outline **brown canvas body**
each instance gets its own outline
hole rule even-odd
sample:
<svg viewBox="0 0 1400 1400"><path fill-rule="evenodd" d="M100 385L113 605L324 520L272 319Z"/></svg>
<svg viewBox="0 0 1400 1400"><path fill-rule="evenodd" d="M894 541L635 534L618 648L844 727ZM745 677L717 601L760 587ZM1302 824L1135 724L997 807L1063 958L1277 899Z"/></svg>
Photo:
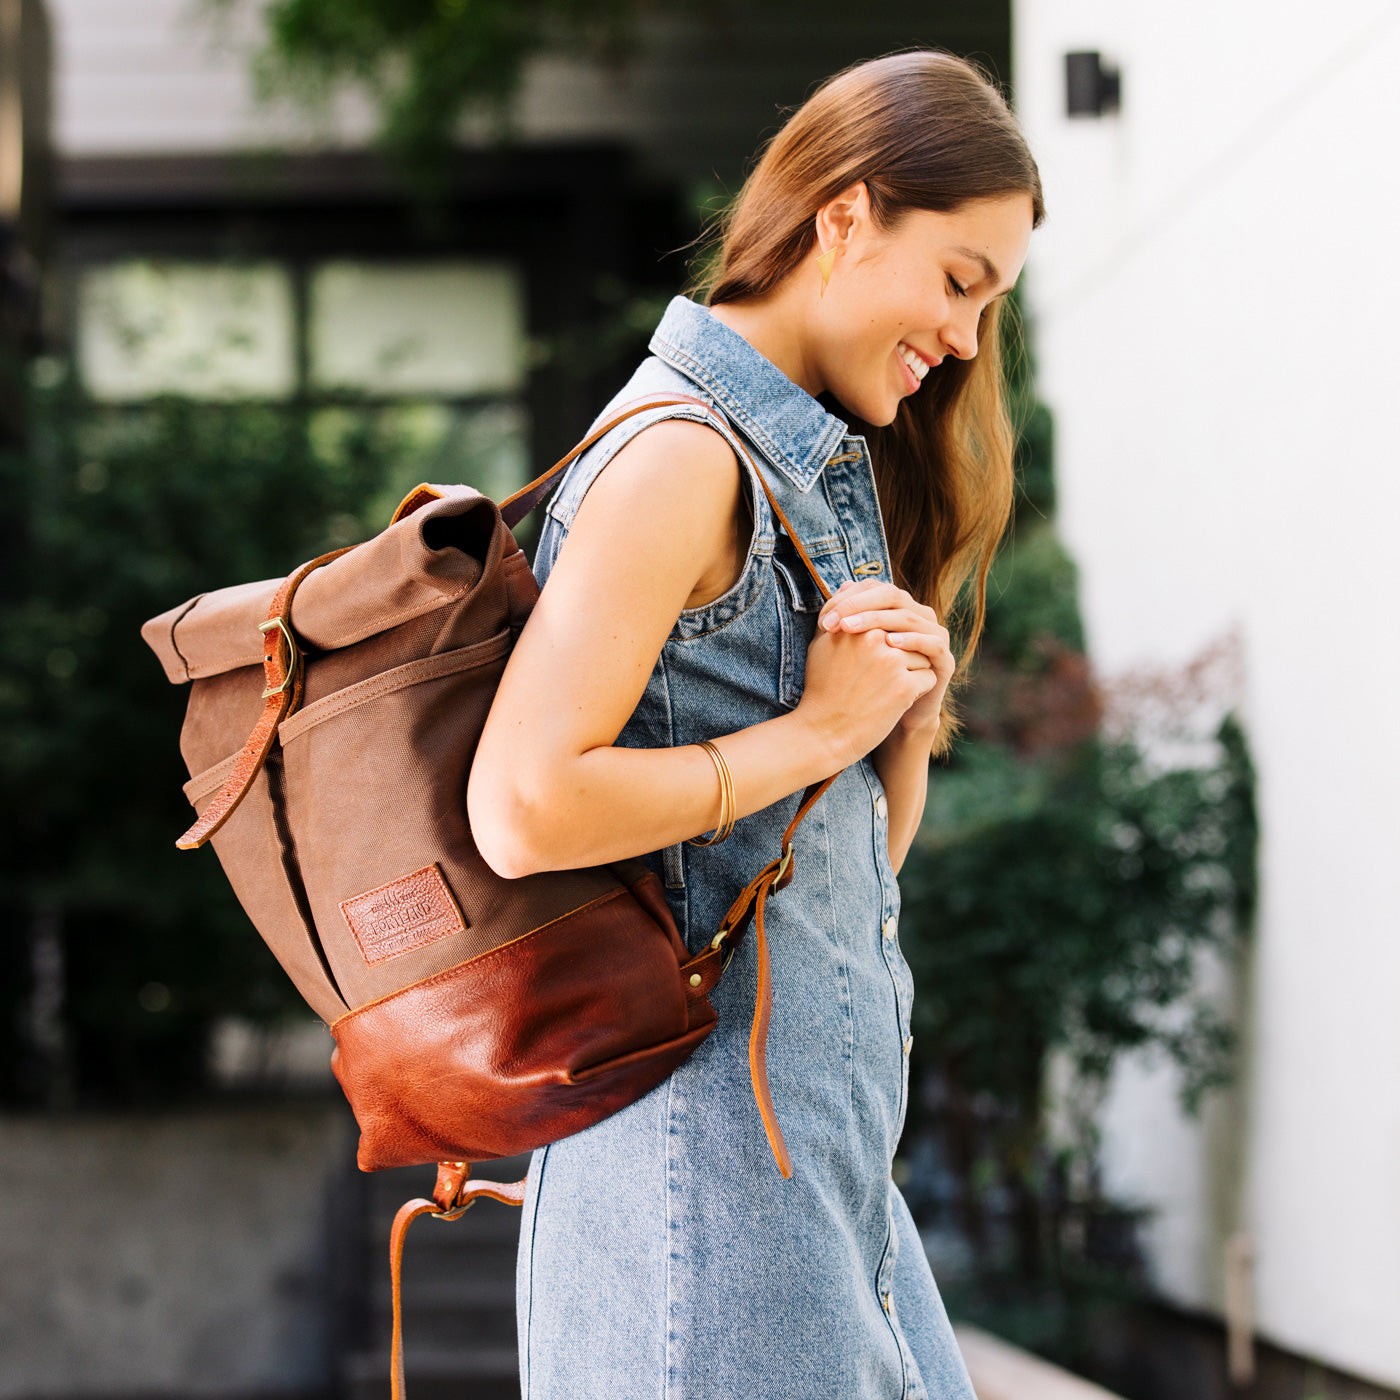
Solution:
<svg viewBox="0 0 1400 1400"><path fill-rule="evenodd" d="M418 492L383 533L311 570L297 589L286 619L302 655L298 700L236 807L210 839L245 910L305 999L334 1032L333 1066L361 1127L359 1162L364 1169L515 1154L587 1127L658 1084L710 1032L716 1017L706 995L718 977L717 958L692 966L655 875L638 861L503 880L476 853L464 798L471 760L508 655L539 594L531 569L495 502L466 486ZM141 631L173 682L192 686L180 746L191 776L185 794L201 814L225 785L266 704L263 625L283 579L207 592L149 621Z"/></svg>

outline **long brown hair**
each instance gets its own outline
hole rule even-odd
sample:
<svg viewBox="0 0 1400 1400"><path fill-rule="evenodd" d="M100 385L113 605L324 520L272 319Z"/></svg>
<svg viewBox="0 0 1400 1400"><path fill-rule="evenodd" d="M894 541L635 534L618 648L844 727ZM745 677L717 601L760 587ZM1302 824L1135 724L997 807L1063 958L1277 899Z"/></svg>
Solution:
<svg viewBox="0 0 1400 1400"><path fill-rule="evenodd" d="M822 205L858 181L865 181L876 226L889 230L910 209L951 212L967 201L1022 192L1030 195L1034 228L1045 216L1039 173L1008 104L990 75L962 57L922 48L855 64L825 81L773 137L740 192L709 233L718 251L693 291L711 305L764 296L795 269L814 245L814 215ZM979 352L970 362L949 357L919 393L904 399L892 424L874 428L837 409L870 446L896 583L934 611L963 649L953 685L962 681L985 624L987 575L1012 514L1015 434L1007 409L1005 361L1014 322L1000 299L988 307L979 331ZM949 688L934 753L945 753L961 724ZM970 621L958 600L968 579L973 580Z"/></svg>

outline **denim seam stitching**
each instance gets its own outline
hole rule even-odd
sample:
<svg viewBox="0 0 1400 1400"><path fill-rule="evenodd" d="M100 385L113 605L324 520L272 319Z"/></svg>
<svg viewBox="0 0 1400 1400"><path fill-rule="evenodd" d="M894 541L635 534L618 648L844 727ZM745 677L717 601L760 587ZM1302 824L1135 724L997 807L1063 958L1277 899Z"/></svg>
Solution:
<svg viewBox="0 0 1400 1400"><path fill-rule="evenodd" d="M674 1110L675 1074L666 1079L666 1128L664 1185L666 1226L665 1233L664 1348L661 1387L661 1400L670 1400L673 1387L674 1360L672 1354L672 1340L674 1333L674 1302L672 1260L674 1245L673 1185L675 1164L672 1157Z"/></svg>
<svg viewBox="0 0 1400 1400"><path fill-rule="evenodd" d="M752 566L754 576L744 591L746 600L733 614L698 632L673 632L667 640L681 645L685 645L717 633L741 618L752 608L764 591L762 579L758 577L759 560L772 558L771 556L758 554L753 557ZM731 590L720 598L684 613L679 617L694 617L717 605L740 587L749 571L747 564L744 572Z"/></svg>
<svg viewBox="0 0 1400 1400"><path fill-rule="evenodd" d="M880 1280L888 1263L889 1291L892 1300L894 1296L894 1284L898 1247L892 1210L887 1190L885 1211L886 1237L876 1275L876 1293L886 1325L895 1344L900 1366L900 1400L909 1400L909 1378L905 1352L905 1343L902 1331L897 1325L894 1313L896 1304L892 1301L889 1311L884 1308L880 1287Z"/></svg>
<svg viewBox="0 0 1400 1400"><path fill-rule="evenodd" d="M853 996L850 979L849 951L843 942L839 945L840 953L840 968L843 985L841 1001L845 1024L845 1040L844 1053L847 1069L848 1101L852 1117L856 1118L855 1093L854 1040L855 1036ZM830 824L823 820L820 827L826 860L826 878L829 906L833 909L837 907L833 866Z"/></svg>
<svg viewBox="0 0 1400 1400"><path fill-rule="evenodd" d="M788 697L796 689L797 611L785 606L775 577L774 584L774 594L779 626L779 657L778 702L785 709L791 709L797 702Z"/></svg>
<svg viewBox="0 0 1400 1400"><path fill-rule="evenodd" d="M903 1048L903 1013L900 1003L900 982L891 963L888 941L883 937L883 920L892 916L891 907L893 903L886 875L887 864L892 869L888 849L888 815L883 823L874 814L874 804L877 799L876 782L888 801L887 794L872 761L868 766L862 763L872 815L872 851L880 890L881 916L880 943L882 959L890 982L894 1004L894 1025L900 1057L900 1089L896 1112L897 1139L907 1117L908 1097L909 1059ZM909 1010L912 1023L912 993ZM894 881L896 889L898 885L896 874Z"/></svg>
<svg viewBox="0 0 1400 1400"><path fill-rule="evenodd" d="M789 595L793 600L794 610L800 612L819 612L824 600L818 592L815 583L804 570L796 577L792 568L784 561L775 556L773 563L774 569L782 574L787 586Z"/></svg>
<svg viewBox="0 0 1400 1400"><path fill-rule="evenodd" d="M841 542L841 551L846 557L847 568L853 571L853 563L855 556L852 547L852 541L843 521L842 516L831 496L830 483L824 475L822 482L823 492L826 506L835 521ZM877 497L876 512L878 516L879 510Z"/></svg>

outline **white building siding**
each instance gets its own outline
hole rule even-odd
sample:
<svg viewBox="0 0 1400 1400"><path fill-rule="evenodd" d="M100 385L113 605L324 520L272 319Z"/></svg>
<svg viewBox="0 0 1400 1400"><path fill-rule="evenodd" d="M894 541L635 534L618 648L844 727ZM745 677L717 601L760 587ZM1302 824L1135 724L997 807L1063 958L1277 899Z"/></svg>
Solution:
<svg viewBox="0 0 1400 1400"><path fill-rule="evenodd" d="M255 5L234 5L226 22L211 23L201 0L46 0L53 30L54 65L53 130L56 147L71 156L216 152L305 139L305 120L257 111L248 74L247 55L257 32ZM322 144L362 145L373 125L364 104L348 101L337 104L334 123L321 133Z"/></svg>
<svg viewBox="0 0 1400 1400"><path fill-rule="evenodd" d="M1005 49L1007 2L992 0L971 7L959 0L893 0L864 10L843 0L767 0L759 7L648 14L640 21L635 56L614 70L562 53L545 54L528 64L513 116L519 138L535 142L626 141L649 173L687 181L710 178L710 165L732 174L749 158L760 138L777 128L780 107L799 103L814 82L848 63L915 43L941 44L994 61ZM207 0L47 0L55 33L55 139L62 153L74 156L217 152L263 147L333 149L368 145L376 123L364 100L343 94L316 128L286 106L260 112L248 74L250 52L260 44L257 0L241 0L216 24ZM464 139L474 132L471 119L463 122Z"/></svg>
<svg viewBox="0 0 1400 1400"><path fill-rule="evenodd" d="M1255 1246L1257 1330L1275 1342L1392 1386L1400 1382L1400 841L1400 648L1394 608L1400 593L1400 465L1393 411L1400 301L1400 190L1393 149L1400 126L1400 9L1388 0L1343 0L1324 8L1294 0L1125 5L1107 0L1018 0L1014 36L1018 106L1043 171L1050 221L1034 236L1026 276L1043 392L1055 412L1061 529L1080 566L1090 651L1103 671L1181 662L1232 626L1244 642L1244 718L1259 769L1262 905L1253 967L1240 986L1246 1047L1235 1123L1216 1104L1203 1129L1177 1120L1168 1076L1129 1066L1118 1076L1105 1119L1110 1188L1156 1203L1162 1211L1151 1237L1160 1285L1178 1302L1219 1312L1224 1298L1222 1244L1231 1229L1247 1229ZM1099 120L1064 116L1063 54L1093 48L1122 68L1123 112Z"/></svg>

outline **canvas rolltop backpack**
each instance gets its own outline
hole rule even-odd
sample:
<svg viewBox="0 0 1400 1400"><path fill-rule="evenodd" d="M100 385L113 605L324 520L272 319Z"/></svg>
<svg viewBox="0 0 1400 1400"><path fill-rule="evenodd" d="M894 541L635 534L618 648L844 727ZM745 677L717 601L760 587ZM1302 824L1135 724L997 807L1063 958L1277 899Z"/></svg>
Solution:
<svg viewBox="0 0 1400 1400"><path fill-rule="evenodd" d="M393 1229L395 1394L402 1388L397 1271L406 1225L419 1214L455 1215L482 1194L519 1205L525 1184L468 1180L471 1162L516 1155L586 1128L645 1094L682 1062L716 1025L709 994L752 923L760 976L750 1056L754 1093L780 1172L792 1172L768 1088L764 1054L769 1013L764 901L794 878L792 835L833 777L807 788L777 855L739 892L715 936L694 956L685 947L657 876L639 859L505 879L478 855L467 818L466 786L473 755L512 647L540 591L511 529L543 500L559 472L618 423L647 409L699 399L652 399L615 414L548 471L499 504L468 486L415 487L378 536L307 562L284 578L229 586L199 595L146 622L141 631L173 683L191 686L180 742L197 819L177 844L190 850L210 841L240 903L305 1000L333 1034L332 1066L361 1130L357 1159L361 1170L438 1163L434 1196L406 1204ZM830 593L792 535L824 597Z"/></svg>

